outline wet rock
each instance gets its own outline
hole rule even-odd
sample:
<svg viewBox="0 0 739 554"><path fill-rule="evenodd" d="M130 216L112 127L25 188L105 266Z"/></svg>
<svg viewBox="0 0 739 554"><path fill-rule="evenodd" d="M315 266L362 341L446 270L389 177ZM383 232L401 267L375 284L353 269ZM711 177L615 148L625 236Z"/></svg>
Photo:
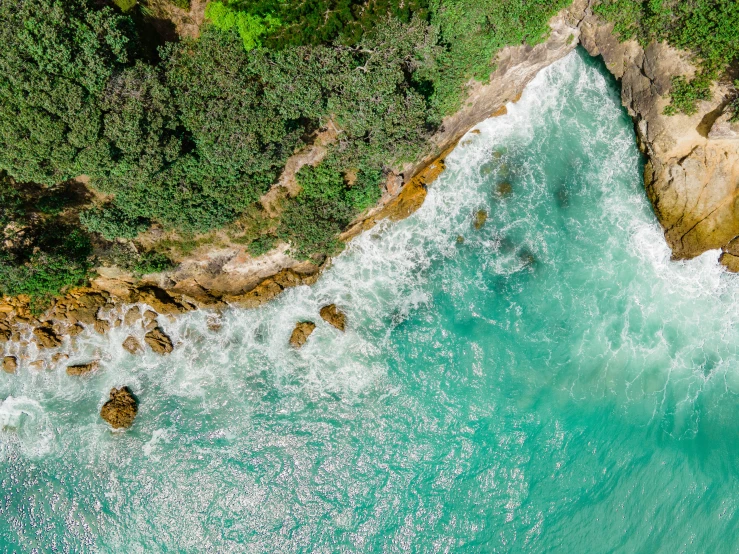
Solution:
<svg viewBox="0 0 739 554"><path fill-rule="evenodd" d="M52 356L52 362L55 364L60 362L61 361L65 361L69 359L69 355L65 353L60 352L56 353Z"/></svg>
<svg viewBox="0 0 739 554"><path fill-rule="evenodd" d="M135 324L142 318L142 314L140 309L138 306L134 306L127 311L124 317L124 324L127 326L131 326Z"/></svg>
<svg viewBox="0 0 739 554"><path fill-rule="evenodd" d="M186 312L192 309L188 305L178 302L165 291L157 287L143 287L138 291L137 300L150 306L160 314L169 315L174 315Z"/></svg>
<svg viewBox="0 0 739 554"><path fill-rule="evenodd" d="M164 355L171 353L173 349L173 344L171 340L160 327L156 327L146 334L144 339L147 344L151 347L153 351L159 354Z"/></svg>
<svg viewBox="0 0 739 554"><path fill-rule="evenodd" d="M0 342L6 342L10 340L11 340L12 335L12 331L8 328L2 327L0 327Z"/></svg>
<svg viewBox="0 0 739 554"><path fill-rule="evenodd" d="M41 348L54 348L61 345L61 339L51 327L45 326L38 327L33 330L37 342Z"/></svg>
<svg viewBox="0 0 739 554"><path fill-rule="evenodd" d="M488 212L485 210L478 210L475 215L474 226L475 230L480 230L485 224L487 220L488 216Z"/></svg>
<svg viewBox="0 0 739 554"><path fill-rule="evenodd" d="M458 235L456 239L457 244L462 244L465 242L465 238L461 235Z"/></svg>
<svg viewBox="0 0 739 554"><path fill-rule="evenodd" d="M29 364L29 368L35 371L41 371L45 369L46 367L46 362L43 360L35 360Z"/></svg>
<svg viewBox="0 0 739 554"><path fill-rule="evenodd" d="M334 303L321 308L319 315L327 322L341 331L345 331L346 315L338 309Z"/></svg>
<svg viewBox="0 0 739 554"><path fill-rule="evenodd" d="M290 343L293 347L298 348L302 347L306 342L311 333L313 332L316 326L315 323L308 321L298 322L293 331L289 340Z"/></svg>
<svg viewBox="0 0 739 554"><path fill-rule="evenodd" d="M210 331L217 332L221 330L223 324L221 316L218 314L210 314L207 318L206 322L207 326Z"/></svg>
<svg viewBox="0 0 739 554"><path fill-rule="evenodd" d="M85 375L97 370L99 367L99 361L93 361L86 364L71 365L66 368L66 373L71 376L78 376Z"/></svg>
<svg viewBox="0 0 739 554"><path fill-rule="evenodd" d="M496 192L499 197L504 198L508 197L512 194L513 190L512 184L506 181L502 181L504 182L499 183L496 188Z"/></svg>
<svg viewBox="0 0 739 554"><path fill-rule="evenodd" d="M72 322L80 322L89 325L94 325L99 311L107 302L107 298L104 294L91 292L84 294L73 300L70 300L66 310L67 318Z"/></svg>
<svg viewBox="0 0 739 554"><path fill-rule="evenodd" d="M69 327L66 332L69 336L73 337L77 336L83 332L84 331L84 327L82 325L78 324L74 324Z"/></svg>
<svg viewBox="0 0 739 554"><path fill-rule="evenodd" d="M103 335L107 334L110 329L110 324L107 320L99 319L94 322L94 328L97 333Z"/></svg>
<svg viewBox="0 0 739 554"><path fill-rule="evenodd" d="M138 354L143 352L143 348L139 341L133 336L128 336L122 344L122 347L128 352L133 355Z"/></svg>
<svg viewBox="0 0 739 554"><path fill-rule="evenodd" d="M14 374L17 370L18 364L17 358L14 356L5 356L3 359L3 371L10 374Z"/></svg>
<svg viewBox="0 0 739 554"><path fill-rule="evenodd" d="M138 408L138 402L128 387L124 386L119 389L114 388L110 390L109 399L102 407L100 413L101 418L111 425L114 429L127 428L132 425L137 414Z"/></svg>

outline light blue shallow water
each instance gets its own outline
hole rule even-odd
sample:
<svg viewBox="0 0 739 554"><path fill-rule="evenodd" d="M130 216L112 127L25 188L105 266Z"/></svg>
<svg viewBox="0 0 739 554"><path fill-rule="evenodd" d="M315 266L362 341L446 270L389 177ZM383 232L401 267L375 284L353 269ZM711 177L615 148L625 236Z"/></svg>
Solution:
<svg viewBox="0 0 739 554"><path fill-rule="evenodd" d="M483 122L447 159L448 171L434 184L423 207L407 221L379 227L355 240L315 286L294 289L261 310L225 312L221 331L209 330L204 312L163 323L179 345L170 357L131 357L118 346L130 330L115 328L109 338L84 337L72 362L103 356L102 370L89 379L70 378L62 370L0 375L0 484L0 537L5 551L44 552L728 552L738 551L739 355L738 280L717 268L714 252L686 263L673 263L639 181L641 168L631 123L619 106L617 87L595 62L575 53L540 74L506 116ZM97 415L109 388L129 384L142 401L135 426L127 433L111 433ZM334 301L348 314L349 329L343 335L317 318L318 308ZM286 346L295 321L313 318L319 326L300 352ZM488 223L477 232L471 223L478 208L490 211ZM501 182L511 183L510 196L499 192Z"/></svg>

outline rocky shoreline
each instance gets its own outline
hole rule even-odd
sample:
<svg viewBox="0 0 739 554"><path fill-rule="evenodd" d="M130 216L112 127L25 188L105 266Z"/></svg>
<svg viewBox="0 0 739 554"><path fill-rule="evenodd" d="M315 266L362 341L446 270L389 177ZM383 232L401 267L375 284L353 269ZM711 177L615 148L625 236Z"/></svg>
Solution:
<svg viewBox="0 0 739 554"><path fill-rule="evenodd" d="M687 54L663 44L653 44L644 49L634 41L620 43L611 28L592 14L588 0L576 0L571 7L552 18L550 38L536 46L506 47L498 56L497 67L488 84L471 83L469 99L460 111L445 119L439 131L432 137L427 155L389 175L381 202L361 216L340 238L345 242L384 219L401 220L423 205L427 188L444 170L444 158L468 132L484 119L506 113L505 104L516 101L537 73L581 45L593 56L602 56L610 72L621 81L623 104L634 120L639 145L646 156L645 187L675 258L690 258L712 249L722 249L721 262L732 271L739 270L739 127L721 113L726 104L727 87L716 83L713 102L702 102L695 116L662 116L668 97L671 76L692 74L695 70ZM242 251L215 250L168 273L137 280L113 268L102 268L90 286L71 290L41 315L34 314L28 297L5 298L0 301L0 340L4 348L3 370L10 374L25 368L37 370L64 365L75 337L84 332L105 334L113 327L140 328L138 337L129 334L121 346L132 355L141 354L148 348L164 356L176 347L160 326L160 319L199 309L219 310L230 306L254 308L274 298L287 288L314 283L331 260L318 264L290 259L283 249L254 260ZM268 195L279 196L303 163L319 163L323 146L318 143L293 156L278 183ZM298 348L306 341L315 326L314 322L298 322L290 342ZM319 315L343 332L345 319L338 307L329 305ZM111 403L121 403L128 416L136 412L124 389L111 394ZM95 359L86 364L66 367L68 375L78 377L97 369Z"/></svg>

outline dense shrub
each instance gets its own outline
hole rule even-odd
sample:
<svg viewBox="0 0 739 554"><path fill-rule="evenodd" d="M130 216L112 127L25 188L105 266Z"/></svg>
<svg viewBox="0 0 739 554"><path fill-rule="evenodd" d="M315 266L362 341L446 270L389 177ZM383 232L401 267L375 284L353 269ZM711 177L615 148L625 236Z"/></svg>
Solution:
<svg viewBox="0 0 739 554"><path fill-rule="evenodd" d="M149 225L148 221L142 218L133 218L113 204L107 204L102 206L97 206L80 213L80 222L88 231L98 233L108 240L112 241L118 238L133 239L140 233L147 229Z"/></svg>
<svg viewBox="0 0 739 554"><path fill-rule="evenodd" d="M268 13L263 16L237 10L224 3L213 1L207 6L206 15L216 28L222 31L227 31L231 29L236 29L241 37L245 50L249 51L261 45L261 37L277 29L280 25L280 20Z"/></svg>
<svg viewBox="0 0 739 554"><path fill-rule="evenodd" d="M150 252L152 251L142 253L132 267L134 274L141 275L166 271L175 267L175 263L165 255L157 252Z"/></svg>
<svg viewBox="0 0 739 554"><path fill-rule="evenodd" d="M0 1L0 165L20 181L55 184L85 172L93 174L104 170L110 166L109 150L101 140L102 126L100 99L111 76L131 60L131 22L127 17L117 14L110 8L92 9L85 0L24 0L20 2Z"/></svg>

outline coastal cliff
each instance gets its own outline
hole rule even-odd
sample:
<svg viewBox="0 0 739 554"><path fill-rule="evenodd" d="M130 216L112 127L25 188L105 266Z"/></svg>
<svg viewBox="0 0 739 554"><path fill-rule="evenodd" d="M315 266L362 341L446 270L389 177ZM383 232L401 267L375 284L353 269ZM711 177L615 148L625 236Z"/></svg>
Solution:
<svg viewBox="0 0 739 554"><path fill-rule="evenodd" d="M613 32L613 25L606 23L589 13L580 24L580 42L592 56L602 56L607 68L621 83L623 104L634 120L638 142L647 159L644 176L645 188L675 259L688 259L714 249L724 249L721 262L735 272L739 267L739 252L735 239L739 233L739 124L730 122L726 109L730 91L726 84L714 82L712 100L699 102L695 115L664 115L664 108L668 105L671 79L676 76L692 77L696 71L688 53L671 47L664 43L652 43L644 49L634 40L620 42Z"/></svg>
<svg viewBox="0 0 739 554"><path fill-rule="evenodd" d="M345 242L383 219L399 220L411 214L423 203L428 185L444 170L444 157L468 131L486 118L505 114L507 102L515 102L537 73L581 44L592 56L602 56L609 70L622 84L622 102L634 120L639 144L646 156L645 187L675 258L691 258L707 250L723 248L722 263L732 270L739 270L739 222L736 185L739 180L739 129L724 113L729 88L715 83L713 101L700 103L697 115L662 115L668 102L671 78L676 75L691 75L696 71L687 54L663 44L652 44L645 49L634 41L620 42L610 26L592 14L588 1L578 0L551 20L549 38L536 46L507 47L498 54L495 70L488 83L469 82L467 99L460 110L444 119L422 156L388 174L382 198L378 204L361 215L340 237ZM0 339L8 343L5 354L14 358L32 359L40 349L59 348L65 338L88 328L102 334L111 326L127 324L128 304L138 304L156 311L141 323L154 327L157 315L170 316L200 308L255 307L279 295L286 288L314 282L330 261L299 261L290 257L286 244L256 259L240 244L204 248L182 261L175 270L138 279L114 267L101 268L89 287L74 289L39 317L30 310L30 298L6 298L0 305ZM279 198L295 193L295 174L302 166L319 164L338 131L330 126L316 133L314 143L295 153L288 161L282 175L261 202L268 211L279 204Z"/></svg>

